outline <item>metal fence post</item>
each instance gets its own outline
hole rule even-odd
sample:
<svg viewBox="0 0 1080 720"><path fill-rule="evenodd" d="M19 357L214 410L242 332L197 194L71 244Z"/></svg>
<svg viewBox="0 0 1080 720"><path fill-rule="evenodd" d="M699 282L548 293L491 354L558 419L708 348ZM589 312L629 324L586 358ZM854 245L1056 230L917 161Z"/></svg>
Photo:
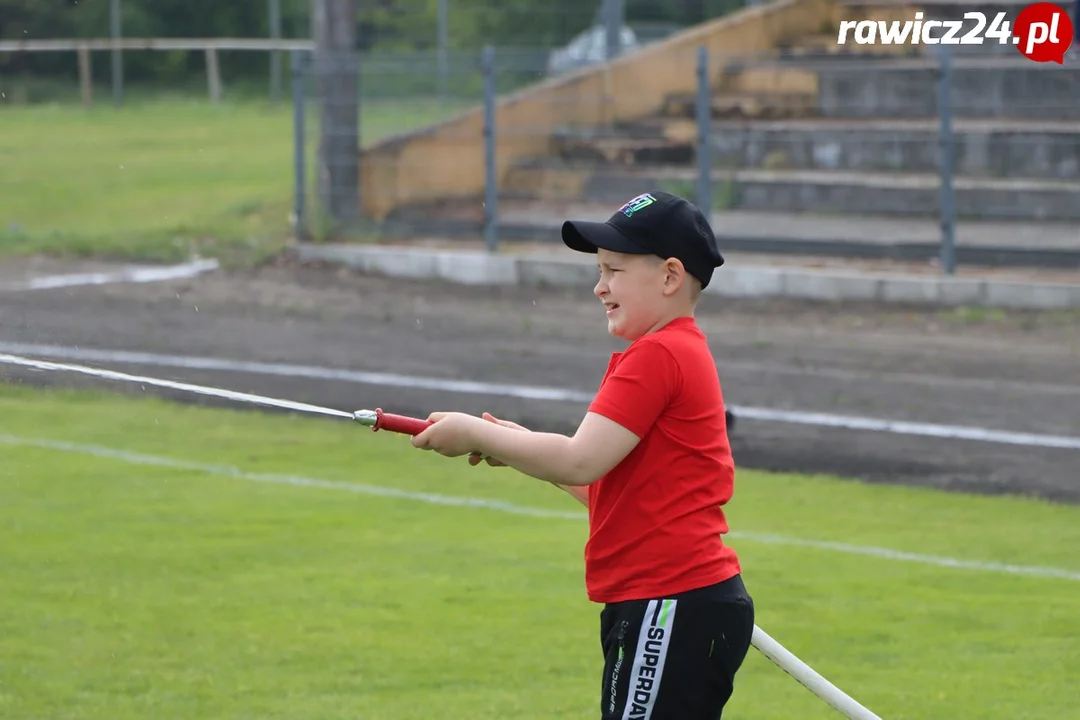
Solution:
<svg viewBox="0 0 1080 720"><path fill-rule="evenodd" d="M119 107L123 101L123 67L122 52L118 47L114 47L111 52L112 85L114 104ZM113 41L120 41L122 34L122 21L120 0L110 0L109 7L110 36Z"/></svg>
<svg viewBox="0 0 1080 720"><path fill-rule="evenodd" d="M275 103L280 102L281 90L281 53L277 50L270 50L270 100ZM274 40L279 40L281 36L281 0L268 0L269 37Z"/></svg>
<svg viewBox="0 0 1080 720"><path fill-rule="evenodd" d="M697 156L698 162L697 195L697 206L708 218L712 205L711 178L712 169L710 144L711 107L708 66L708 49L703 46L698 49L697 58L697 83L696 116L698 128Z"/></svg>
<svg viewBox="0 0 1080 720"><path fill-rule="evenodd" d="M483 129L485 164L484 238L487 249L491 253L497 249L498 241L497 182L495 155L496 148L495 103L496 92L495 83L494 50L491 45L483 47L482 64L484 79L484 125Z"/></svg>
<svg viewBox="0 0 1080 720"><path fill-rule="evenodd" d="M290 54L294 128L294 234L299 239L306 239L308 235L306 223L306 136L305 121L306 117L305 86L306 75L305 70L306 52L301 50L291 50Z"/></svg>
<svg viewBox="0 0 1080 720"><path fill-rule="evenodd" d="M437 7L437 62L438 90L440 102L445 103L447 99L448 88L448 0L438 0Z"/></svg>
<svg viewBox="0 0 1080 720"><path fill-rule="evenodd" d="M942 236L941 261L943 272L948 275L955 275L956 267L955 234L956 218L956 209L953 188L954 142L952 131L952 110L951 99L952 67L949 46L942 43L939 47L940 57L940 66L938 92L938 100L940 124L939 138L940 156L940 207Z"/></svg>
<svg viewBox="0 0 1080 720"><path fill-rule="evenodd" d="M605 60L613 60L621 54L622 48L622 33L625 11L621 0L602 0L601 7L601 12L603 16L605 37Z"/></svg>

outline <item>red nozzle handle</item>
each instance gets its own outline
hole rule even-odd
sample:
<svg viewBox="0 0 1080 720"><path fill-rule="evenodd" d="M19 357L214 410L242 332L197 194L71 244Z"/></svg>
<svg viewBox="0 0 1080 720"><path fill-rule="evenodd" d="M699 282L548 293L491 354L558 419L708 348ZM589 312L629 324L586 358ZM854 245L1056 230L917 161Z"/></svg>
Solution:
<svg viewBox="0 0 1080 720"><path fill-rule="evenodd" d="M408 416L386 413L377 408L376 413L377 419L372 431L384 430L413 436L420 433L432 424L428 421Z"/></svg>

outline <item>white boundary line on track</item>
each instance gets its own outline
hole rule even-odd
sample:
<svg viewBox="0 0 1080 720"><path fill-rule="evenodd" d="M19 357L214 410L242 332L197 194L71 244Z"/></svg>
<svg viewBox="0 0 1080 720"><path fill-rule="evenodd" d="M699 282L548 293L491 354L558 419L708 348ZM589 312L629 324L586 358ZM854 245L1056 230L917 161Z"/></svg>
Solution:
<svg viewBox="0 0 1080 720"><path fill-rule="evenodd" d="M865 370L831 366L827 367L815 366L800 367L773 361L725 360L720 368L726 372L736 371L766 375L777 375L820 378L850 382L886 382L915 385L928 388L940 387L995 392L1001 390L1056 395L1080 395L1080 385L1009 379L922 375L915 373Z"/></svg>
<svg viewBox="0 0 1080 720"><path fill-rule="evenodd" d="M130 267L117 270L99 272L63 274L33 277L28 280L0 284L0 290L13 291L26 291L54 289L81 286L126 283L144 283L159 282L193 277L220 268L217 260L209 259L168 266L156 267Z"/></svg>
<svg viewBox="0 0 1080 720"><path fill-rule="evenodd" d="M232 360L228 359L5 342L0 342L0 352L59 359L231 372L339 381L384 386L540 400L587 403L594 397L591 393L561 388L493 383L329 368L303 365ZM892 420L876 418L742 406L729 406L737 418L823 427L828 427L947 439L958 439L1020 446L1080 450L1080 438L1076 437L997 430L987 428Z"/></svg>
<svg viewBox="0 0 1080 720"><path fill-rule="evenodd" d="M524 506L497 500L408 491L384 486L317 479L302 476L249 472L231 466L207 464L133 452L110 447L0 434L0 444L88 455L133 464L185 470L255 482L350 492L358 494L413 501L434 505L477 508L508 514L550 519L585 520L587 513L553 510ZM736 540L798 547L955 569L1031 576L1080 582L1080 572L1060 568L983 562L905 552L886 548L748 532L732 532L728 536Z"/></svg>

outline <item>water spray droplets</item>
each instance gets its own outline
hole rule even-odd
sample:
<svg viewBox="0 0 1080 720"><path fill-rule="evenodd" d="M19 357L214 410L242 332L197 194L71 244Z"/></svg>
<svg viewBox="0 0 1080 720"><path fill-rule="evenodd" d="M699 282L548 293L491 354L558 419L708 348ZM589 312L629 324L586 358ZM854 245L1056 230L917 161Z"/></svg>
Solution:
<svg viewBox="0 0 1080 720"><path fill-rule="evenodd" d="M74 372L107 379L136 383L144 392L147 386L154 386L197 393L202 395L213 396L235 401L294 410L301 412L353 419L352 413L320 406L239 392L218 388L181 383L157 378L131 375L124 373L68 364L35 360L19 356L0 353L0 364L7 364L43 370Z"/></svg>

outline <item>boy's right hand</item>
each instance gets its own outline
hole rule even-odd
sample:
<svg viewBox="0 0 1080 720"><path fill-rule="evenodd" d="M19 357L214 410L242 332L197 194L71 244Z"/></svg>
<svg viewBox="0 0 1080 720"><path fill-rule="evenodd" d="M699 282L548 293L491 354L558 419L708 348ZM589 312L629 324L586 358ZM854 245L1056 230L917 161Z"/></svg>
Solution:
<svg viewBox="0 0 1080 720"><path fill-rule="evenodd" d="M506 467L505 463L491 457L484 458L482 455L474 453L469 455L468 461L470 465L474 466L485 460L489 466L496 467ZM506 427L528 432L528 429L518 424L505 420L499 419L486 412L481 415L484 420Z"/></svg>

